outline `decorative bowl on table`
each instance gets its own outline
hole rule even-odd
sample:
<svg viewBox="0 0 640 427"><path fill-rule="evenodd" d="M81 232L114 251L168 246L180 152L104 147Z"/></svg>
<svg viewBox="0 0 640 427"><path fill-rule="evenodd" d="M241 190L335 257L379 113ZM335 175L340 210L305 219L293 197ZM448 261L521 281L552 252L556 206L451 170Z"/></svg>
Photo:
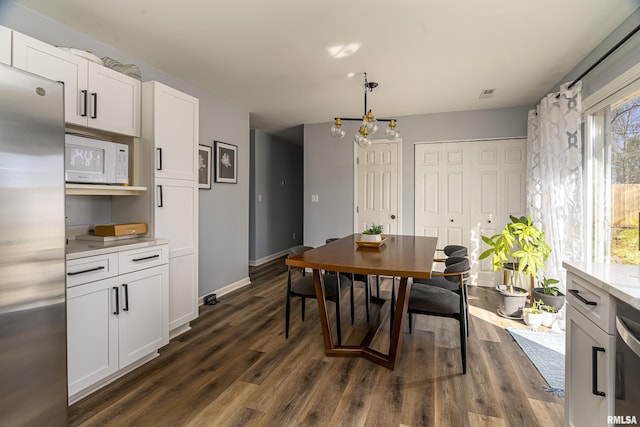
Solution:
<svg viewBox="0 0 640 427"><path fill-rule="evenodd" d="M356 244L360 247L378 247L382 246L388 238L380 235L365 235L363 234L359 240L356 240ZM374 237L376 236L380 238L379 240L369 239L370 240L364 239L361 238L366 236L369 237Z"/></svg>

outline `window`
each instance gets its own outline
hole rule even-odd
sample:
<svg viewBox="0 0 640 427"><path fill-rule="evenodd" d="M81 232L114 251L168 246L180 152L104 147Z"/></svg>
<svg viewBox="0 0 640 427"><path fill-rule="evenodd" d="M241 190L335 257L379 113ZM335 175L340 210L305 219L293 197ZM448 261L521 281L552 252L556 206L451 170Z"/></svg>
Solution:
<svg viewBox="0 0 640 427"><path fill-rule="evenodd" d="M640 81L636 81L602 101L587 111L586 129L587 141L585 153L587 224L587 253L593 261L626 264L640 264L640 238L639 234L640 212Z"/></svg>

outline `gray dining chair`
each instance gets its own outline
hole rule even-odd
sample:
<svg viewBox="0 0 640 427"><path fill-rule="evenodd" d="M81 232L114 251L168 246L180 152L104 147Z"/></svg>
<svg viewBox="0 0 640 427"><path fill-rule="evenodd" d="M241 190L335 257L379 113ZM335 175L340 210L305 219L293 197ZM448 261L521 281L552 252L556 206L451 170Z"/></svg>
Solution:
<svg viewBox="0 0 640 427"><path fill-rule="evenodd" d="M431 279L426 279L416 286L412 286L408 304L408 317L409 333L413 331L413 314L453 318L459 322L461 353L463 374L466 374L467 366L466 356L467 352L468 321L464 289L465 283L465 276L469 274L470 266L468 258L457 258L462 261L448 265L442 273L434 273ZM455 291L437 285L443 279L457 284Z"/></svg>
<svg viewBox="0 0 640 427"><path fill-rule="evenodd" d="M336 322L338 345L342 344L341 313L341 291L346 288L350 288L351 308L351 314L352 324L354 321L354 303L353 282L346 276L342 274L324 272L322 275L325 287L326 299L335 303L336 307ZM313 275L306 275L303 268L301 277L292 280L292 271L296 268L289 265L286 298L286 316L285 335L288 339L290 322L291 302L291 297L297 297L301 298L301 314L303 322L305 318L305 305L307 298L316 299L315 286ZM292 257L314 248L307 246L296 246L289 249L288 256Z"/></svg>

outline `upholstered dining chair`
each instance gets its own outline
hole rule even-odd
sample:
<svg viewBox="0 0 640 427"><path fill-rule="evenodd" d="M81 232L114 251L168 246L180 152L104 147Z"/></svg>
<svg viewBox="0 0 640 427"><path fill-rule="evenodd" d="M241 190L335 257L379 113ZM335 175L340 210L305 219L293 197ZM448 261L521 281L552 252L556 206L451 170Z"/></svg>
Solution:
<svg viewBox="0 0 640 427"><path fill-rule="evenodd" d="M354 321L354 303L353 282L346 276L342 274L324 272L322 276L325 285L326 299L335 303L336 307L336 321L338 345L342 344L341 315L341 291L345 288L350 287L351 311L351 316L352 324ZM288 277L286 297L286 316L285 335L288 339L290 322L291 300L292 296L301 298L301 313L302 319L304 322L306 299L309 298L316 299L315 287L314 280L312 275L306 275L304 269L302 269L302 276L292 281L292 269L296 268L289 266L288 271ZM288 256L291 257L297 255L313 248L308 246L296 246L289 249Z"/></svg>
<svg viewBox="0 0 640 427"><path fill-rule="evenodd" d="M436 251L444 253L445 257L435 258L433 262L444 262L446 258L451 257L468 257L468 248L464 246L460 245L448 245L441 249L436 249Z"/></svg>
<svg viewBox="0 0 640 427"><path fill-rule="evenodd" d="M454 256L450 256L443 261L445 267L444 272L455 273L455 272L467 270L463 275L463 285L461 289L464 301L464 312L468 326L469 325L468 292L469 265L470 265L468 258ZM456 292L460 290L457 276L453 275L443 275L443 271L433 271L431 279L414 279L413 283L417 285L422 284L427 284ZM467 336L469 332L469 328L467 326Z"/></svg>
<svg viewBox="0 0 640 427"><path fill-rule="evenodd" d="M413 314L454 318L459 322L459 328L463 374L466 374L466 362L468 327L468 322L464 289L465 283L465 276L469 274L470 267L468 258L458 258L462 260L446 267L443 273L434 273L431 279L424 280L420 285L412 286L408 304L408 317L409 333L413 331ZM457 290L452 290L435 285L443 278L448 280L453 278L457 283Z"/></svg>

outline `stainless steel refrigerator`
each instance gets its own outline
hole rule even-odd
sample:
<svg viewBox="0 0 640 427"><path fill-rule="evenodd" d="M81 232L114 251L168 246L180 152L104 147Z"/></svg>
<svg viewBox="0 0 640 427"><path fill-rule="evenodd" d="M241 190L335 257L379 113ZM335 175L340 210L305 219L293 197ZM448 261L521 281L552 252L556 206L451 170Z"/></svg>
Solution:
<svg viewBox="0 0 640 427"><path fill-rule="evenodd" d="M0 63L0 426L65 426L67 422L67 401L65 251L64 148L63 85L4 65Z"/></svg>

